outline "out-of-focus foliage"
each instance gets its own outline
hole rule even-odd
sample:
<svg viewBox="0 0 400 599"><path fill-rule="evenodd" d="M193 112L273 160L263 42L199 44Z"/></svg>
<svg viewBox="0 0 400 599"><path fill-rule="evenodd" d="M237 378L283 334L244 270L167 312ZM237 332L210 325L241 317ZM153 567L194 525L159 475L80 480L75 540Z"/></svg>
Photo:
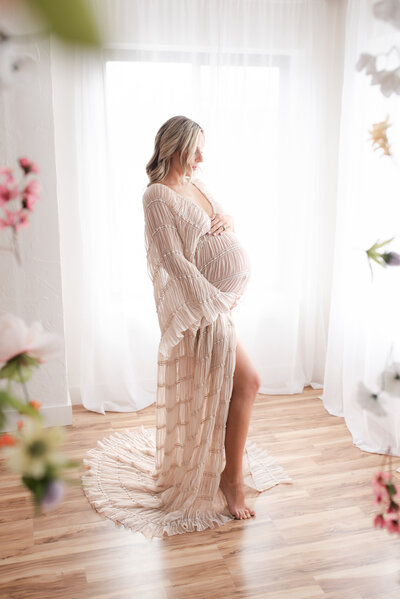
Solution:
<svg viewBox="0 0 400 599"><path fill-rule="evenodd" d="M85 0L24 0L27 4L34 12L39 13L49 30L63 41L70 43L80 43L95 46L100 45L100 37L96 22L88 4Z"/></svg>

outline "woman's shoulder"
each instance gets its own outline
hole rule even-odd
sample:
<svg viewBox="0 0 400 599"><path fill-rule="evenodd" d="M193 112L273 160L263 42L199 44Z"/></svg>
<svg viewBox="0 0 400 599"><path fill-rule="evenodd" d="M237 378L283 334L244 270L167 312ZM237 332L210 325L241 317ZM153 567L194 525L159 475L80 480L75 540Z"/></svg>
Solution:
<svg viewBox="0 0 400 599"><path fill-rule="evenodd" d="M144 192L144 196L149 196L158 195L162 193L164 194L169 188L166 186L160 183L150 183L146 188Z"/></svg>
<svg viewBox="0 0 400 599"><path fill-rule="evenodd" d="M172 191L167 186L160 183L151 183L145 190L143 196L143 204L146 206L151 202L156 200L166 202L170 207L173 196Z"/></svg>

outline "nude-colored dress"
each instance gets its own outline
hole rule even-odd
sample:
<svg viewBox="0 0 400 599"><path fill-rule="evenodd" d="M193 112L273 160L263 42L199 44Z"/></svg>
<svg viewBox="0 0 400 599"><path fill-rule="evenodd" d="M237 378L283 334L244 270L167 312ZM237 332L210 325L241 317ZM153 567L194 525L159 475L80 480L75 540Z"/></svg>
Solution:
<svg viewBox="0 0 400 599"><path fill-rule="evenodd" d="M211 225L210 217L200 206L164 185L156 183L149 186L143 197L147 257L161 333L158 355L158 373L155 429L138 429L116 434L99 442L99 447L89 451L84 461L90 468L82 477L85 493L95 509L117 522L148 537L177 534L221 525L233 519L219 486L220 474L224 466L224 446L225 430L233 384L236 352L236 333L230 309L236 298L244 293L250 274L249 258L235 233L228 231L216 236L207 234ZM262 492L280 482L291 482L289 478L266 452L248 440L244 451L243 470L248 491ZM222 206L215 201L200 180L194 179L194 183L210 202L214 213L224 213Z"/></svg>

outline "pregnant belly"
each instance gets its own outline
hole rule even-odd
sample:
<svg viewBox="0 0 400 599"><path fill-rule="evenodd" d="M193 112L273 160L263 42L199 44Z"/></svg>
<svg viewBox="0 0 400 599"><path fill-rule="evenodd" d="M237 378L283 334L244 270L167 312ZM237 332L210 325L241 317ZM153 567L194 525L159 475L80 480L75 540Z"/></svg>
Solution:
<svg viewBox="0 0 400 599"><path fill-rule="evenodd" d="M236 293L239 297L243 294L248 283L251 271L250 259L245 249L240 243L236 234L229 231L216 236L206 234L201 237L195 255L195 262L197 267L210 283L222 291L226 292L230 291Z"/></svg>

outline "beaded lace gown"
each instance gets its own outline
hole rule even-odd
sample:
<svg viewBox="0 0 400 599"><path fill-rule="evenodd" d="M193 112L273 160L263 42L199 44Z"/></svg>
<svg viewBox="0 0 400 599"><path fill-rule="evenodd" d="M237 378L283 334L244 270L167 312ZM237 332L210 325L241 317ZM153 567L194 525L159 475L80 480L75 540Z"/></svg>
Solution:
<svg viewBox="0 0 400 599"><path fill-rule="evenodd" d="M98 447L89 451L84 463L89 467L82 478L85 493L92 506L107 517L150 538L212 528L232 520L219 484L225 461L224 450L225 428L233 385L236 351L236 334L231 309L235 299L244 293L250 274L249 257L235 233L226 231L219 235L207 235L211 225L210 217L201 207L163 184L156 183L149 186L143 196L145 223L145 240L149 275L152 281L161 337L158 352L158 372L156 406L156 426L117 433L98 442ZM246 494L257 494L281 482L291 482L282 468L254 443L247 439L243 459L243 469ZM224 213L222 206L213 198L200 180L194 178L193 182L209 202L215 213Z"/></svg>

